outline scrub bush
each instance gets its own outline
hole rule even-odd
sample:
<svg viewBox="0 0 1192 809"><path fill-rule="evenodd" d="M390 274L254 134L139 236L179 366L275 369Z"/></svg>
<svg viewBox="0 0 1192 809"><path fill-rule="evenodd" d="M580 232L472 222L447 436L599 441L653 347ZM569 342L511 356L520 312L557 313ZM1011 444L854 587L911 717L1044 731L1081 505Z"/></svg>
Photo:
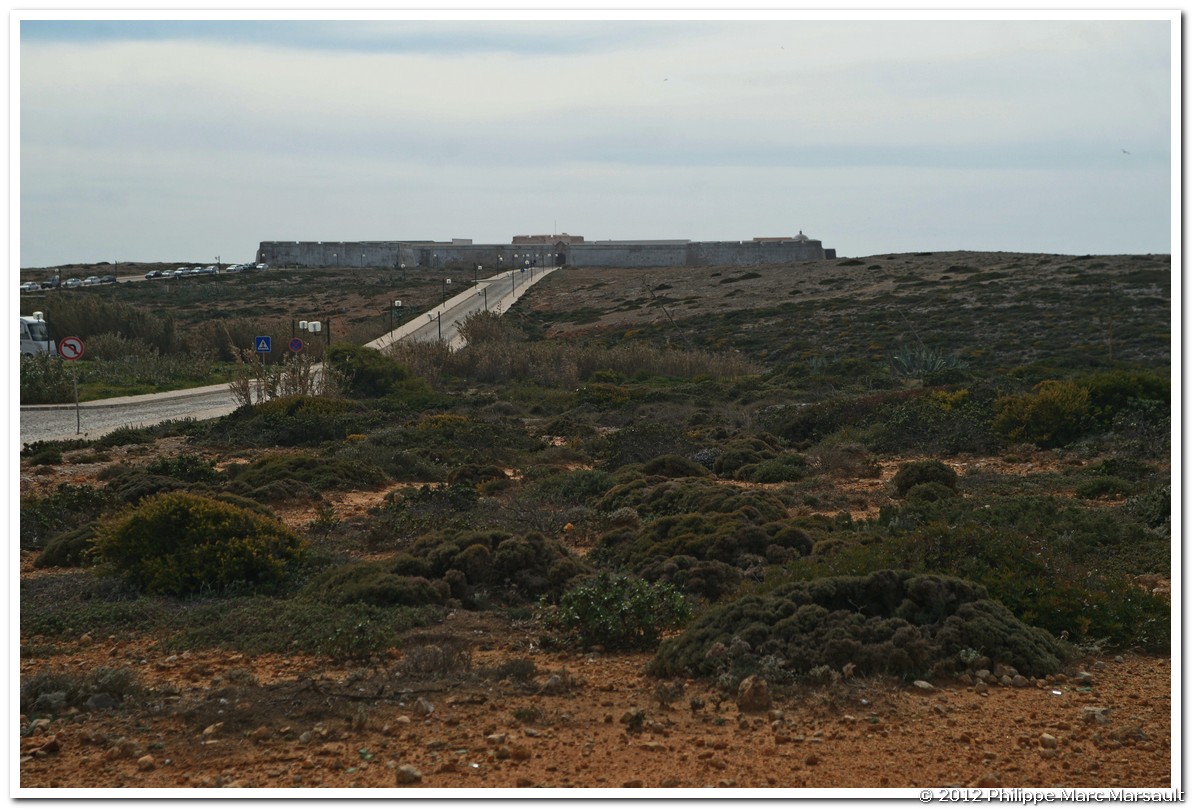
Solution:
<svg viewBox="0 0 1192 809"><path fill-rule="evenodd" d="M450 594L447 584L441 581L434 582L420 576L402 575L394 572L391 563L379 562L355 562L323 571L302 589L302 597L336 605L358 603L380 607L442 605Z"/></svg>
<svg viewBox="0 0 1192 809"><path fill-rule="evenodd" d="M809 464L805 456L788 452L756 464L742 467L738 470L738 477L754 483L774 483L793 482L803 479L811 474Z"/></svg>
<svg viewBox="0 0 1192 809"><path fill-rule="evenodd" d="M79 528L60 534L49 541L34 562L36 568L54 567L82 567L86 562L87 554L93 546L96 526L93 522Z"/></svg>
<svg viewBox="0 0 1192 809"><path fill-rule="evenodd" d="M408 552L394 559L392 569L395 573L445 579L450 586L451 595L473 605L478 596L495 594L511 604L541 598L557 598L575 576L590 572L589 566L558 543L538 533L529 533L521 536L499 531L455 531L424 536L413 543Z"/></svg>
<svg viewBox="0 0 1192 809"><path fill-rule="evenodd" d="M830 577L789 584L763 595L750 595L702 614L680 636L664 641L648 668L656 676L728 676L734 682L759 670L765 660L797 677L824 665L837 671L851 662L860 675L889 674L913 678L965 667L959 653L972 648L994 661L1012 665L1024 674L1040 676L1058 670L1065 651L1049 633L1023 624L979 586L953 577L884 570L861 576Z"/></svg>
<svg viewBox="0 0 1192 809"><path fill-rule="evenodd" d="M102 526L95 537L95 550L99 559L129 584L149 593L177 596L206 592L224 592L236 586L271 592L287 582L307 552L304 543L279 521L211 498L180 492L153 495L128 513Z"/></svg>
<svg viewBox="0 0 1192 809"><path fill-rule="evenodd" d="M672 480L660 480L653 478L636 477L628 481L612 487L598 503L599 510L611 512L623 507L635 508L644 518L660 516L699 513L704 514L742 512L755 522L765 522L783 519L786 515L786 508L779 498L767 491L733 486L699 478L687 478Z"/></svg>
<svg viewBox="0 0 1192 809"><path fill-rule="evenodd" d="M693 461L677 455L663 455L646 462L642 466L642 471L645 475L672 478L699 477L707 477L711 474L707 468Z"/></svg>
<svg viewBox="0 0 1192 809"><path fill-rule="evenodd" d="M380 351L362 346L341 343L333 345L327 352L327 362L340 377L346 394L356 397L380 397L403 393L426 394L430 387L422 380L414 376L408 368Z"/></svg>
<svg viewBox="0 0 1192 809"><path fill-rule="evenodd" d="M370 464L354 463L342 459L328 458L298 453L288 453L266 456L246 464L231 464L225 468L228 491L261 500L277 500L308 497L311 493L332 490L352 490L380 486L386 482L386 475L378 468Z"/></svg>
<svg viewBox="0 0 1192 809"><path fill-rule="evenodd" d="M586 646L601 645L608 649L643 649L652 647L666 630L682 626L690 618L690 607L677 589L666 583L652 584L638 578L606 573L587 580L567 591L560 600L559 607L552 619L552 624L570 635L579 643Z"/></svg>
<svg viewBox="0 0 1192 809"><path fill-rule="evenodd" d="M51 538L80 527L96 518L112 504L113 497L106 491L84 484L60 483L51 493L44 495L32 495L22 498L20 505L20 547L26 550L41 550Z"/></svg>
<svg viewBox="0 0 1192 809"><path fill-rule="evenodd" d="M996 413L993 426L1010 440L1033 443L1044 448L1061 447L1073 442L1090 428L1091 414L1088 391L1071 381L1046 380L1036 385L1033 393L1000 397L995 403Z"/></svg>
<svg viewBox="0 0 1192 809"><path fill-rule="evenodd" d="M910 489L921 484L934 483L942 485L955 491L958 479L957 473L949 466L937 460L911 461L902 465L891 481L892 487L898 497L906 497Z"/></svg>

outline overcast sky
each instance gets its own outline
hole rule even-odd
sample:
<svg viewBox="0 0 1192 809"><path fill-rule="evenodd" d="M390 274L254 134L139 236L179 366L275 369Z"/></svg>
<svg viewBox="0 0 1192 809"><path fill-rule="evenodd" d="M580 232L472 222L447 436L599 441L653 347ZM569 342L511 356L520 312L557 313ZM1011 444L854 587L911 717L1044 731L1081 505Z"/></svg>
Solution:
<svg viewBox="0 0 1192 809"><path fill-rule="evenodd" d="M1066 21L396 21L84 21L19 19L20 264L26 268L78 261L238 261L251 259L261 240L440 240L460 237L499 244L516 234L566 232L592 239L675 238L734 241L803 232L846 255L962 249L1071 253L1164 253L1172 250L1172 20Z"/></svg>

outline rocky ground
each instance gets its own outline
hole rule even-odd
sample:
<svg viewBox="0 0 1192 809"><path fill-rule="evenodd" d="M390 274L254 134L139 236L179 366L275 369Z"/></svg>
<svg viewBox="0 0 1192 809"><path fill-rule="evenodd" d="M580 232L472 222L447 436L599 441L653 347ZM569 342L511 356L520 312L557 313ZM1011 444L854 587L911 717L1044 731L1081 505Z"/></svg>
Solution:
<svg viewBox="0 0 1192 809"><path fill-rule="evenodd" d="M132 667L153 690L134 707L106 707L103 699L55 720L21 721L21 787L464 788L900 788L954 785L1017 787L1167 787L1171 781L1171 661L1131 655L1088 659L1067 674L1036 681L989 673L986 681L910 685L892 681L850 679L742 705L697 682L660 682L641 672L649 656L545 652L534 648L527 629L500 619L458 612L393 659L367 669L331 671L317 660L263 656L253 659L207 651L166 654L146 640L83 637L53 663L82 669L116 665Z"/></svg>
<svg viewBox="0 0 1192 809"><path fill-rule="evenodd" d="M1171 660L1130 654L1093 656L1073 663L1064 675L1032 681L1002 670L926 688L891 680L846 677L744 704L700 681L662 682L643 674L648 655L541 649L541 627L503 615L458 611L442 624L415 631L401 650L367 668L336 668L314 657L264 655L253 658L211 650L165 651L152 638L83 636L57 646L52 657L21 658L21 679L47 669L129 668L145 688L144 696L115 707L101 695L53 720L20 718L20 786L28 788L492 788L901 788L955 785L1018 787L1166 787L1172 782ZM23 478L23 490L69 480L80 482L96 470L82 464ZM345 515L367 508L382 492L338 495L336 510ZM852 497L859 515L873 507L865 495L881 481L857 481ZM293 508L280 515L297 528L311 520L309 510ZM31 568L32 554L23 556L22 576L64 575Z"/></svg>

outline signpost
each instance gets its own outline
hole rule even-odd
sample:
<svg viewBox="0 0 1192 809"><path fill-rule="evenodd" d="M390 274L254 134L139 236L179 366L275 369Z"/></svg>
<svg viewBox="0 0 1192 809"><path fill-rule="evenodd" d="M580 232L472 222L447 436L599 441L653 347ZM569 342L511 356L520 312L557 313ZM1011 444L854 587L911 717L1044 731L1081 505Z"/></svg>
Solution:
<svg viewBox="0 0 1192 809"><path fill-rule="evenodd" d="M258 336L253 339L256 353L271 353L271 337L267 336Z"/></svg>
<svg viewBox="0 0 1192 809"><path fill-rule="evenodd" d="M62 358L68 360L75 360L80 359L84 352L84 344L82 340L76 337L71 336L62 339L59 344L59 353Z"/></svg>
<svg viewBox="0 0 1192 809"><path fill-rule="evenodd" d="M85 348L83 341L79 338L70 335L59 342L59 354L63 359L71 361L78 360L83 356ZM81 413L79 399L77 378L77 366L72 367L76 410L76 435L81 434Z"/></svg>

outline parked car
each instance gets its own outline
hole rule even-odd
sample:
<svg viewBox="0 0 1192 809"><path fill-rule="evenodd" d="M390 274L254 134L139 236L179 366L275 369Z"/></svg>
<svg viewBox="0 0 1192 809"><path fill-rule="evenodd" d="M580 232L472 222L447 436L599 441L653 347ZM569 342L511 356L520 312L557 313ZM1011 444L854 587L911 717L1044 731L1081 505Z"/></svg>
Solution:
<svg viewBox="0 0 1192 809"><path fill-rule="evenodd" d="M61 284L65 288L74 288L81 287L83 283L82 279L76 278L70 278L65 281Z"/></svg>
<svg viewBox="0 0 1192 809"><path fill-rule="evenodd" d="M145 279L153 279L158 278L162 276L163 272L159 270L151 270L145 273Z"/></svg>
<svg viewBox="0 0 1192 809"><path fill-rule="evenodd" d="M107 275L100 277L100 284L112 284L117 283L117 278L113 275Z"/></svg>
<svg viewBox="0 0 1192 809"><path fill-rule="evenodd" d="M41 283L31 281L20 284L20 292L33 292L41 290Z"/></svg>
<svg viewBox="0 0 1192 809"><path fill-rule="evenodd" d="M99 285L100 281L99 276L89 276L83 280L82 285L85 286L92 286Z"/></svg>
<svg viewBox="0 0 1192 809"><path fill-rule="evenodd" d="M254 267L258 270L265 270L269 269L269 265L266 263L257 263Z"/></svg>
<svg viewBox="0 0 1192 809"><path fill-rule="evenodd" d="M44 289L54 289L58 287L60 283L60 278L57 276L51 276L51 277L41 282L40 286Z"/></svg>

